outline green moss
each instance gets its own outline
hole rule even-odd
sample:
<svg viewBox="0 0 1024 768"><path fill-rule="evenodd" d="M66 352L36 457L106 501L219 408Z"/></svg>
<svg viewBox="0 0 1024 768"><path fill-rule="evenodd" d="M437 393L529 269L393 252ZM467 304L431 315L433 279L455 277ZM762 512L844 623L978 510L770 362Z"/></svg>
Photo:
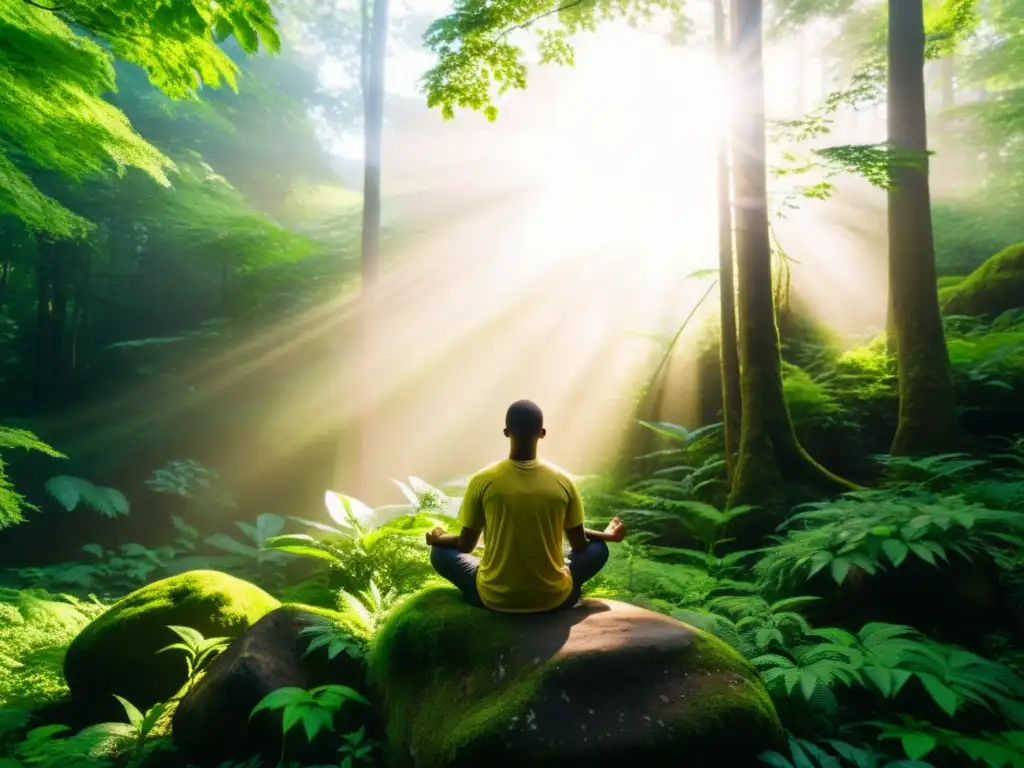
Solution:
<svg viewBox="0 0 1024 768"><path fill-rule="evenodd" d="M64 663L65 677L76 702L104 711L112 703L117 706L112 694L123 696L142 710L173 695L185 681L186 668L181 653L157 653L177 640L167 625L190 626L208 637L235 637L279 605L278 601L254 585L226 574L214 571L190 571L148 585L126 596L87 626L70 645Z"/></svg>
<svg viewBox="0 0 1024 768"><path fill-rule="evenodd" d="M386 710L389 748L396 763L413 754L418 768L473 764L503 742L504 734L528 721L534 710L557 697L555 692L574 680L613 686L623 669L601 671L602 665L632 664L637 661L612 654L532 657L525 640L532 619L488 612L468 606L454 589L432 589L414 596L394 613L372 642L368 663L370 680ZM769 743L781 737L781 727L770 700L755 671L734 650L714 637L698 632L692 643L664 661L687 676L687 696L680 696L665 724L666 744L636 745L640 748L676 750L689 743L695 754L712 742L728 743L729 728L742 725ZM735 764L697 758L694 766ZM726 685L722 672L732 677ZM603 692L614 697L614 689Z"/></svg>
<svg viewBox="0 0 1024 768"><path fill-rule="evenodd" d="M287 610L297 613L304 613L328 619L334 622L353 636L367 642L370 638L370 632L364 623L357 617L350 613L326 608L320 606L297 603L288 603L281 606L283 610Z"/></svg>
<svg viewBox="0 0 1024 768"><path fill-rule="evenodd" d="M961 283L944 295L940 296L945 313L951 315L996 316L1012 309L1024 306L1024 243L1010 247L991 257L973 272Z"/></svg>
<svg viewBox="0 0 1024 768"><path fill-rule="evenodd" d="M33 708L51 704L66 696L68 690L63 677L62 669L67 646L103 606L83 602L69 603L57 596L41 590L23 591L0 589L0 708Z"/></svg>
<svg viewBox="0 0 1024 768"><path fill-rule="evenodd" d="M967 279L967 275L951 275L947 276L938 277L937 284L941 294L942 290L954 287L962 283Z"/></svg>
<svg viewBox="0 0 1024 768"><path fill-rule="evenodd" d="M811 378L807 372L794 365L783 363L783 386L791 417L800 435L800 427L818 426L847 426L844 410L841 405L825 386Z"/></svg>

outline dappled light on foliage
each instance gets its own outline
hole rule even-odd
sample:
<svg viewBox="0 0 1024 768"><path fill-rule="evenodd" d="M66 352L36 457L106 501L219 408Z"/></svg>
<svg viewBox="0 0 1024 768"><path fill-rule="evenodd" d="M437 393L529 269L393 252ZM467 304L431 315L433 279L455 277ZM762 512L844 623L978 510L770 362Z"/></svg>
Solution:
<svg viewBox="0 0 1024 768"><path fill-rule="evenodd" d="M0 0L0 768L473 768L486 764L732 768L1018 768L1024 759L1024 0L274 0Z"/></svg>

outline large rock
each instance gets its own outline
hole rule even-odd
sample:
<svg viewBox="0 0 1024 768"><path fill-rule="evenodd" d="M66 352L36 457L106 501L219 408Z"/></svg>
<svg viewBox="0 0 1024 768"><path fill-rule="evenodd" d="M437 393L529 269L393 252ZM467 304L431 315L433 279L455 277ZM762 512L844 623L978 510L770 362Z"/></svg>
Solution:
<svg viewBox="0 0 1024 768"><path fill-rule="evenodd" d="M113 695L117 694L143 710L174 695L186 681L186 662L181 652L158 653L162 649L180 640L167 625L187 626L196 629L206 637L235 637L279 605L276 599L250 583L217 571L191 571L154 582L126 596L89 624L70 644L64 662L64 674L77 708L90 710L95 721L104 718L123 719L123 712Z"/></svg>
<svg viewBox="0 0 1024 768"><path fill-rule="evenodd" d="M574 610L531 616L503 615L469 607L453 589L424 591L399 608L374 639L369 658L369 674L384 707L391 758L396 765L455 768L491 764L599 768L603 766L642 765L648 768L685 764L690 768L740 768L757 765L757 755L780 744L783 729L757 673L728 645L685 624L641 608L609 600L589 600Z"/></svg>
<svg viewBox="0 0 1024 768"><path fill-rule="evenodd" d="M323 617L334 621L342 633L357 640L365 640L365 634L359 625L346 615L311 606L285 605L267 615L240 636L214 660L196 685L181 701L172 719L173 740L178 749L192 765L217 766L223 762L241 760L256 754L278 756L281 750L281 712L261 712L250 720L252 709L270 692L285 687L308 689L321 685L340 684L360 690L364 688L364 661L343 652L330 659L326 650L317 649L306 655L310 640L300 632L314 622L313 617ZM309 746L297 727L291 735L286 753L293 759L301 758L314 762L328 762L338 747L328 738L318 738ZM338 733L356 730L369 713L355 704L342 710L336 722Z"/></svg>
<svg viewBox="0 0 1024 768"><path fill-rule="evenodd" d="M1010 247L991 257L965 279L954 286L943 288L940 292L940 300L947 315L997 316L1009 310L1024 307L1024 243Z"/></svg>

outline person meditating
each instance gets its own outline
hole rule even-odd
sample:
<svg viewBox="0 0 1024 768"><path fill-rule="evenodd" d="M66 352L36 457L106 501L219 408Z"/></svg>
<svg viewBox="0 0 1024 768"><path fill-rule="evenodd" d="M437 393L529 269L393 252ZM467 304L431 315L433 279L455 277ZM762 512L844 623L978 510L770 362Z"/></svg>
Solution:
<svg viewBox="0 0 1024 768"><path fill-rule="evenodd" d="M541 613L575 606L579 601L583 584L597 575L610 556L606 542L620 542L625 536L625 526L616 516L603 532L585 529L582 500L576 484L568 474L549 463L537 460L538 441L546 436L542 412L536 404L523 400L512 404L507 410L504 434L510 441L509 458L483 469L470 479L459 512L460 534L447 534L439 527L426 534L426 542L431 548L431 563L437 573L459 588L471 604L496 611L511 613ZM481 560L470 555L485 530L487 543ZM567 537L571 548L567 563L563 555L563 536Z"/></svg>

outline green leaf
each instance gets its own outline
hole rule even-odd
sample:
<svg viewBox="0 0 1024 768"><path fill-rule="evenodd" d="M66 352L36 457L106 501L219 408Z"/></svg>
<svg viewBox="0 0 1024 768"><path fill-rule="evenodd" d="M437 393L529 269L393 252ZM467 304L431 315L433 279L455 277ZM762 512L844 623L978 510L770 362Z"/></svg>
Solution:
<svg viewBox="0 0 1024 768"><path fill-rule="evenodd" d="M919 557L919 558L932 565L936 565L935 557L933 553L929 548L917 543L910 543L909 546L912 552Z"/></svg>
<svg viewBox="0 0 1024 768"><path fill-rule="evenodd" d="M927 734L921 733L902 735L901 742L903 747L908 757L915 761L923 758L927 755L936 747L937 743L933 737Z"/></svg>
<svg viewBox="0 0 1024 768"><path fill-rule="evenodd" d="M303 534L293 534L284 536L272 537L266 541L266 548L314 558L337 564L339 559L329 551L325 550L319 542L310 536Z"/></svg>
<svg viewBox="0 0 1024 768"><path fill-rule="evenodd" d="M889 538L883 541L881 546L883 551L893 565L897 567L903 562L909 553L909 548L904 542L898 539Z"/></svg>
<svg viewBox="0 0 1024 768"><path fill-rule="evenodd" d="M267 694L256 706L250 714L250 718L259 711L280 709L292 705L307 703L314 703L311 695L303 689L295 687L284 687Z"/></svg>
<svg viewBox="0 0 1024 768"><path fill-rule="evenodd" d="M811 701L814 693L820 682L818 675L812 670L806 669L801 671L800 678L801 691L807 701Z"/></svg>
<svg viewBox="0 0 1024 768"><path fill-rule="evenodd" d="M831 564L831 574L836 583L840 585L844 582L851 566L851 562L848 558L836 557Z"/></svg>
<svg viewBox="0 0 1024 768"><path fill-rule="evenodd" d="M132 703L114 693L114 698L118 700L125 711L131 725L137 730L141 730L144 720L144 716Z"/></svg>
<svg viewBox="0 0 1024 768"><path fill-rule="evenodd" d="M761 754L758 758L761 762L773 768L795 768L792 762L781 754L773 751L769 751Z"/></svg>
<svg viewBox="0 0 1024 768"><path fill-rule="evenodd" d="M315 737L323 729L331 730L333 719L333 711L321 707L309 709L302 718L303 727L308 741L312 742Z"/></svg>
<svg viewBox="0 0 1024 768"><path fill-rule="evenodd" d="M917 677L922 683L931 697L940 708L949 716L954 716L958 707L959 701L957 694L936 677L927 673L916 673Z"/></svg>

